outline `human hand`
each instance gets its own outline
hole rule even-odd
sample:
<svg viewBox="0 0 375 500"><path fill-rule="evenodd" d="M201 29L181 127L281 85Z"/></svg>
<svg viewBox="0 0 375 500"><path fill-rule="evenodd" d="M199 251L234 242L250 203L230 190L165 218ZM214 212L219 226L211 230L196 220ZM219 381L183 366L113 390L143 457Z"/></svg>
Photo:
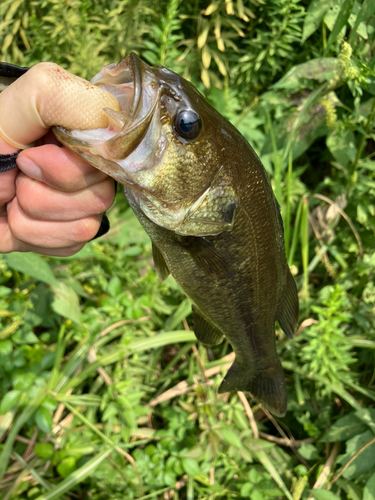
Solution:
<svg viewBox="0 0 375 500"><path fill-rule="evenodd" d="M0 254L15 251L32 251L43 254L58 256L67 256L78 252L85 244L97 234L102 218L102 214L112 205L114 198L114 185L113 180L91 166L73 153L61 147L50 131L44 135L49 126L63 123L51 120L51 109L45 101L54 99L54 110L61 95L61 89L57 89L56 94L51 96L51 92L41 92L39 83L42 70L45 78L45 66L39 72L38 65L21 78L28 76L28 83L18 85L16 92L5 94L14 84L1 94L0 104L2 112L0 118L0 135L5 136L7 141L0 138L0 154L9 154L17 151L20 145L27 144L42 136L34 147L21 152L17 159L17 168L0 174ZM77 94L82 95L87 101L96 97L83 95L83 90L87 91L87 82L86 87L78 88ZM29 104L35 102L39 105L30 112L25 109ZM77 107L79 115L76 121L82 118L82 107ZM74 128L74 117L70 117L70 127ZM17 98L17 92L22 94L22 99ZM8 107L12 108L8 113L3 112ZM18 116L18 120L5 118ZM48 120L43 119L48 113Z"/></svg>

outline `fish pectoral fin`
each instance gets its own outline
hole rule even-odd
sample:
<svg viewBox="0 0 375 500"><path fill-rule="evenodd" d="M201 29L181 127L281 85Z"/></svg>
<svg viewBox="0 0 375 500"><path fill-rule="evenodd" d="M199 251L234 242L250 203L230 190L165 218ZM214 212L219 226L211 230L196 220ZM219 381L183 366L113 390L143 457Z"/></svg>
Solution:
<svg viewBox="0 0 375 500"><path fill-rule="evenodd" d="M210 324L201 314L196 307L192 306L193 320L193 329L198 340L204 344L209 345L213 345L220 344L223 339L223 335L221 331L215 327Z"/></svg>
<svg viewBox="0 0 375 500"><path fill-rule="evenodd" d="M152 252L154 264L159 278L162 281L166 279L169 275L170 273L164 258L160 251L154 243L152 245Z"/></svg>
<svg viewBox="0 0 375 500"><path fill-rule="evenodd" d="M187 211L185 217L176 229L177 233L182 235L203 236L220 234L225 231L231 231L234 225L237 211L240 203L240 199L238 191L236 174L228 168L221 167L212 182L210 186L190 207Z"/></svg>
<svg viewBox="0 0 375 500"><path fill-rule="evenodd" d="M287 405L287 399L286 388L283 370L280 361L276 358L273 366L265 370L254 372L249 371L249 367L240 365L235 360L219 388L218 392L223 393L233 391L241 391L250 393L253 398L259 402L274 415L280 417L285 416Z"/></svg>
<svg viewBox="0 0 375 500"><path fill-rule="evenodd" d="M276 318L285 334L286 334L288 338L292 339L298 325L298 321L299 303L297 290L295 282L288 268L287 275L287 280L285 293L283 295L283 299L280 305L277 313Z"/></svg>
<svg viewBox="0 0 375 500"><path fill-rule="evenodd" d="M224 278L229 279L232 275L232 270L229 264L226 260L215 247L213 243L206 238L202 237L182 237L180 243L189 253L197 265L210 275L214 274L217 278Z"/></svg>

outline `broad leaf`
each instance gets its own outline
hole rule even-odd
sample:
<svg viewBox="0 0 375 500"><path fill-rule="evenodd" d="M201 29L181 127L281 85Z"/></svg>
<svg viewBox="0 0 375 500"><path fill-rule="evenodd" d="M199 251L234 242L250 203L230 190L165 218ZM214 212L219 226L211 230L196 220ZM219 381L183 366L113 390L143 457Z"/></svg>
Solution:
<svg viewBox="0 0 375 500"><path fill-rule="evenodd" d="M26 274L38 280L51 285L56 285L56 279L48 263L44 261L42 257L33 253L27 253L13 252L3 257L10 268Z"/></svg>
<svg viewBox="0 0 375 500"><path fill-rule="evenodd" d="M64 317L73 321L80 324L80 309L79 300L78 296L74 290L63 282L58 282L57 286L53 287L54 293L54 298L52 304L52 309L57 313Z"/></svg>
<svg viewBox="0 0 375 500"><path fill-rule="evenodd" d="M355 436L348 441L346 445L346 453L337 460L344 465L358 452L360 452L358 455L342 474L348 481L356 478L365 472L369 471L375 464L375 441L370 444L369 443L374 440L374 436L370 430L367 431Z"/></svg>
<svg viewBox="0 0 375 500"><path fill-rule="evenodd" d="M357 435L362 433L367 430L367 426L357 418L354 412L352 412L338 419L328 430L320 439L321 442L332 442L345 441Z"/></svg>
<svg viewBox="0 0 375 500"><path fill-rule="evenodd" d="M331 4L326 0L313 0L309 5L306 16L304 21L302 37L301 44L305 42L307 38L311 36L319 27L324 16Z"/></svg>

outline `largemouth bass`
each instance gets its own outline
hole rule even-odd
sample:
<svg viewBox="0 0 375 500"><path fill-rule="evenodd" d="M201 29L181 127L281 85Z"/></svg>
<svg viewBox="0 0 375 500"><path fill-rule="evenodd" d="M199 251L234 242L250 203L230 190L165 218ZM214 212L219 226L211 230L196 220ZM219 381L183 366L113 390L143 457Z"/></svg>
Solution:
<svg viewBox="0 0 375 500"><path fill-rule="evenodd" d="M209 105L192 84L164 67L149 67L132 53L119 63L105 66L90 82L115 95L121 106L121 112L105 108L110 124L106 129L71 131L55 126L54 132L59 141L93 165L124 185L125 194L138 219L152 240L154 261L159 277L164 280L170 272L193 303L193 328L198 339L206 345L219 344L226 336L235 351L235 360L219 388L219 392L246 391L275 415L282 416L286 413L287 400L284 374L276 352L275 325L276 319L289 339L294 335L298 319L298 299L296 286L286 261L281 214L265 171L258 157L245 139L231 124Z"/></svg>

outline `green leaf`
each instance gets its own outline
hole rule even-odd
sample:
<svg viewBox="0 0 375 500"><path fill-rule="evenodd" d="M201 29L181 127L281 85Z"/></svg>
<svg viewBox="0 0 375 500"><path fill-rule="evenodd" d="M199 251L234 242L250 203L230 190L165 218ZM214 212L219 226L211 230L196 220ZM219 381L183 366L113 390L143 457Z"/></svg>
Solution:
<svg viewBox="0 0 375 500"><path fill-rule="evenodd" d="M364 0L361 6L361 8L356 18L356 20L350 35L349 42L350 45L354 42L357 31L361 23L362 22L367 20L374 14L375 10L375 2L372 0Z"/></svg>
<svg viewBox="0 0 375 500"><path fill-rule="evenodd" d="M21 396L21 391L17 390L11 390L5 394L0 403L0 415L2 415L6 413L10 410L15 406L17 405Z"/></svg>
<svg viewBox="0 0 375 500"><path fill-rule="evenodd" d="M200 468L198 463L195 459L191 458L182 458L181 460L182 466L184 470L187 474L192 476L196 476L200 474Z"/></svg>
<svg viewBox="0 0 375 500"><path fill-rule="evenodd" d="M327 52L332 44L337 38L341 30L347 22L352 11L355 0L345 0L344 4L343 4L337 17L332 31L328 39L325 52Z"/></svg>
<svg viewBox="0 0 375 500"><path fill-rule="evenodd" d="M367 430L367 426L357 418L354 412L352 412L338 419L319 440L321 442L332 442L345 441L352 437L362 433Z"/></svg>
<svg viewBox="0 0 375 500"><path fill-rule="evenodd" d="M4 286L0 286L0 298L4 298L8 296L12 293L12 289Z"/></svg>
<svg viewBox="0 0 375 500"><path fill-rule="evenodd" d="M21 345L24 344L35 344L39 342L39 340L37 336L31 331L24 332L20 331L17 331L16 333L12 335L12 341L16 343Z"/></svg>
<svg viewBox="0 0 375 500"><path fill-rule="evenodd" d="M60 475L65 478L75 469L76 465L76 461L74 457L65 457L60 463L57 467L57 469Z"/></svg>
<svg viewBox="0 0 375 500"><path fill-rule="evenodd" d="M356 412L356 414L357 418L366 424L370 429L373 433L375 436L375 409L371 409L370 408L366 409L363 409L359 411Z"/></svg>
<svg viewBox="0 0 375 500"><path fill-rule="evenodd" d="M72 489L77 485L81 483L88 475L92 474L95 469L109 456L112 450L111 449L102 451L78 469L72 472L68 477L58 484L51 490L46 494L38 496L35 500L56 500L62 498L63 494Z"/></svg>
<svg viewBox="0 0 375 500"><path fill-rule="evenodd" d="M314 445L306 443L302 443L301 447L299 448L298 453L304 458L308 460L312 460L319 459L319 454L317 449Z"/></svg>
<svg viewBox="0 0 375 500"><path fill-rule="evenodd" d="M3 356L9 355L12 351L13 347L13 344L11 340L10 339L6 339L4 340L0 340L0 357Z"/></svg>
<svg viewBox="0 0 375 500"><path fill-rule="evenodd" d="M340 500L340 497L339 497L332 493L332 492L320 489L316 489L318 490L313 490L312 493L313 497L317 500Z"/></svg>
<svg viewBox="0 0 375 500"><path fill-rule="evenodd" d="M363 500L375 500L375 473L370 476L370 477L367 482L364 489L363 496Z"/></svg>
<svg viewBox="0 0 375 500"><path fill-rule="evenodd" d="M35 414L35 419L36 423L41 431L47 434L52 432L52 423L53 425L52 417L50 411L43 407L39 407Z"/></svg>
<svg viewBox="0 0 375 500"><path fill-rule="evenodd" d="M310 85L309 81L324 82L328 81L331 86L336 86L340 80L342 71L337 58L327 57L322 58L317 58L295 66L290 69L281 79L272 86L273 89L286 89L295 92Z"/></svg>
<svg viewBox="0 0 375 500"><path fill-rule="evenodd" d="M53 445L49 443L38 443L40 444L36 444L33 450L35 454L39 456L39 457L46 458L48 459L52 457L54 453Z"/></svg>
<svg viewBox="0 0 375 500"><path fill-rule="evenodd" d="M9 267L18 271L26 274L38 280L51 285L56 285L56 279L48 263L39 255L32 253L26 253L14 252L3 256L3 257Z"/></svg>
<svg viewBox="0 0 375 500"><path fill-rule="evenodd" d="M340 457L338 461L344 465L360 450L359 454L355 459L346 469L343 473L343 475L348 481L356 478L365 472L369 471L375 464L375 442L374 442L366 447L365 446L375 438L371 431L367 430L367 431L354 437L347 441L346 448L346 454Z"/></svg>
<svg viewBox="0 0 375 500"><path fill-rule="evenodd" d="M80 307L79 300L78 296L75 291L63 282L61 281L56 284L58 285L53 287L54 294L54 298L52 304L52 309L58 314L77 323L80 323Z"/></svg>
<svg viewBox="0 0 375 500"><path fill-rule="evenodd" d="M122 289L122 285L121 281L118 276L113 276L110 281L107 288L107 292L113 297L115 297L121 293Z"/></svg>
<svg viewBox="0 0 375 500"><path fill-rule="evenodd" d="M227 427L228 428L222 428L220 431L221 437L222 435L223 440L229 444L241 449L242 447L241 441L238 436L231 428Z"/></svg>
<svg viewBox="0 0 375 500"><path fill-rule="evenodd" d="M324 16L330 6L329 2L326 0L313 0L309 5L304 22L302 35L301 44L305 42L307 38L311 36L319 27Z"/></svg>
<svg viewBox="0 0 375 500"><path fill-rule="evenodd" d="M356 156L357 150L355 143L355 138L353 132L349 131L345 133L340 135L335 133L327 137L326 143L328 148L337 162L343 167L347 167L349 163L354 162Z"/></svg>

